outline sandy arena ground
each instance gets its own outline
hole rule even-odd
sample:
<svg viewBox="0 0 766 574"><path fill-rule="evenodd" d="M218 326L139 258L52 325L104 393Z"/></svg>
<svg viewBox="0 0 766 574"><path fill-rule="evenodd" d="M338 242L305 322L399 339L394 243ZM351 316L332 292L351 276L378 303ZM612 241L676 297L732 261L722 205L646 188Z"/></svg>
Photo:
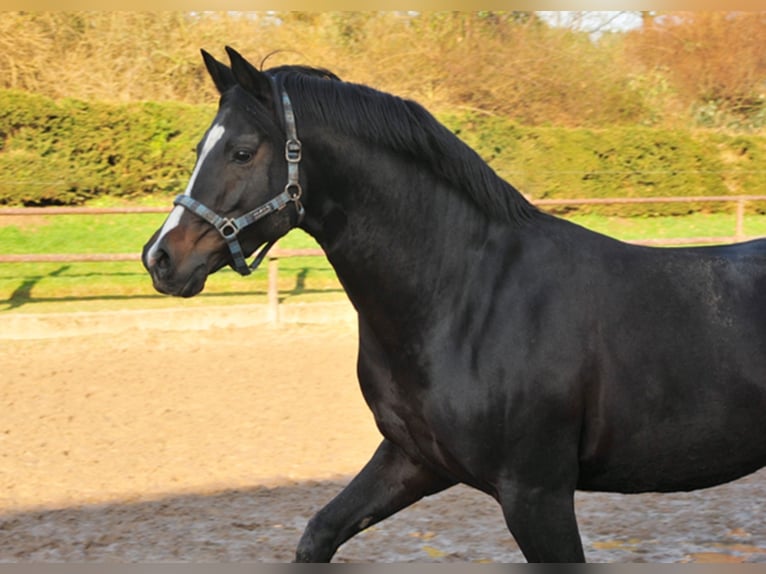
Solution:
<svg viewBox="0 0 766 574"><path fill-rule="evenodd" d="M368 458L381 440L355 380L356 332L348 323L175 331L155 329L29 340L0 340L0 561L219 562L282 562L290 560L308 518L335 495ZM578 516L588 559L600 562L766 562L766 473L761 472L731 484L698 493L636 496L577 494ZM494 501L480 493L460 486L419 503L353 539L341 548L336 561L506 562L523 560Z"/></svg>

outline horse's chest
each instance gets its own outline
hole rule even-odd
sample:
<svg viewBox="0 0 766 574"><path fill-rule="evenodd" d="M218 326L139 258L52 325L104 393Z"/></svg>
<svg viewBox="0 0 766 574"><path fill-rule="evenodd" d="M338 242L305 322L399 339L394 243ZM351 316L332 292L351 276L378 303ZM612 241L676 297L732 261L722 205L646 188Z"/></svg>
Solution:
<svg viewBox="0 0 766 574"><path fill-rule="evenodd" d="M429 387L427 377L419 371L417 365L391 369L389 364L359 369L361 388L366 401L373 413L377 425L383 436L400 447L413 458L424 461L430 465L453 471L451 457L444 447L456 429L440 422L426 412L429 399Z"/></svg>
<svg viewBox="0 0 766 574"><path fill-rule="evenodd" d="M374 414L376 422L383 435L399 444L408 442L421 443L428 434L423 418L422 407L422 398L418 389L404 383L389 370L377 369L377 376L362 376L360 370L360 383L363 394L368 405Z"/></svg>
<svg viewBox="0 0 766 574"><path fill-rule="evenodd" d="M362 393L374 416L377 425L383 436L399 446L415 459L423 460L434 466L452 466L446 462L451 458L444 447L458 430L449 422L435 416L432 407L436 387L427 358L415 351L420 345L405 342L405 338L398 338L389 344L385 344L369 330L363 320L360 324L360 343L357 370Z"/></svg>

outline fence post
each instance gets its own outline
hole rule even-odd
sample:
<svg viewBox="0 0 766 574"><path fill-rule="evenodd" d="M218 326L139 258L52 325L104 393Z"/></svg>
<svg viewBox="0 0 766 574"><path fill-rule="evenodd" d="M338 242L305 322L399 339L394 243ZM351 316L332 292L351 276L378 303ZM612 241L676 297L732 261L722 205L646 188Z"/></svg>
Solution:
<svg viewBox="0 0 766 574"><path fill-rule="evenodd" d="M270 255L268 258L268 280L267 295L268 321L275 324L279 322L279 301L278 278L278 258Z"/></svg>
<svg viewBox="0 0 766 574"><path fill-rule="evenodd" d="M746 198L740 196L737 201L736 210L736 228L735 233L737 241L741 241L745 239L744 225L745 213Z"/></svg>

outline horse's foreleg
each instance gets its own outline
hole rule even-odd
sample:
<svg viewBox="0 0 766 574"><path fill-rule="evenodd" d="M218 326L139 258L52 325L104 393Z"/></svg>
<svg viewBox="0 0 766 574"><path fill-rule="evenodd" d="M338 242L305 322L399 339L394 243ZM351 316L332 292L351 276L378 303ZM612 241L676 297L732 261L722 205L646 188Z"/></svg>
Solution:
<svg viewBox="0 0 766 574"><path fill-rule="evenodd" d="M310 520L299 542L296 554L296 562L329 562L340 545L359 532L428 495L438 492L454 484L410 459L400 448L388 440L384 440L361 472L329 503Z"/></svg>
<svg viewBox="0 0 766 574"><path fill-rule="evenodd" d="M500 500L506 521L511 532L528 562L540 562L573 563L586 562L575 516L573 491L548 489L544 487L521 487L517 484L508 485L500 495Z"/></svg>

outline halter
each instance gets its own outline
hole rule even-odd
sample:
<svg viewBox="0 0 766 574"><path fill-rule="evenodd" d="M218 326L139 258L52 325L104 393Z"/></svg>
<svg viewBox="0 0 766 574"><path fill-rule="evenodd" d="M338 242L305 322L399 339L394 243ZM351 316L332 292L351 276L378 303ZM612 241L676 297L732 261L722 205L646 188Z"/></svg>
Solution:
<svg viewBox="0 0 766 574"><path fill-rule="evenodd" d="M247 264L241 245L237 237L240 231L272 213L283 210L290 202L295 204L298 219L296 225L302 221L305 211L300 199L302 195L302 187L299 180L299 164L302 158L302 144L298 138L293 108L287 93L283 90L281 94L287 138L285 145L285 157L287 161L287 182L283 191L272 199L241 216L234 218L222 217L198 201L185 194L178 195L174 200L174 205L180 205L209 222L216 229L227 244L233 259L232 268L241 275L246 276L258 267L277 240L270 241L260 250L251 264Z"/></svg>

